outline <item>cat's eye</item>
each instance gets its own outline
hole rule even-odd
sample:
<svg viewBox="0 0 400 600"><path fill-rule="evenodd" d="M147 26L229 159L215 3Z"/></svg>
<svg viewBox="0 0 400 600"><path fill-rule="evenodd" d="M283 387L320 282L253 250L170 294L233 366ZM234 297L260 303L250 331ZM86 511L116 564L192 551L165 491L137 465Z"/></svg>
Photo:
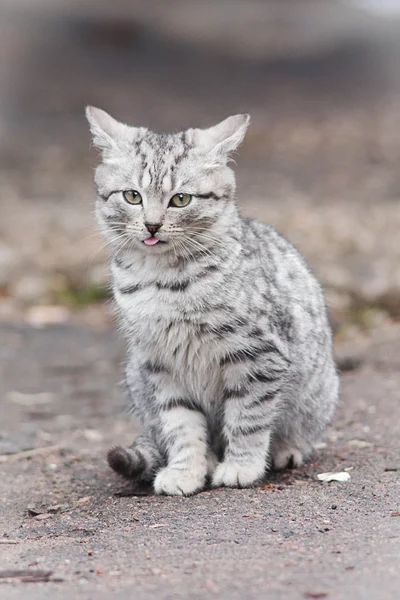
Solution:
<svg viewBox="0 0 400 600"><path fill-rule="evenodd" d="M123 191L123 196L125 200L129 203L134 205L138 205L142 203L142 198L140 194L140 193L135 190L130 190L126 191Z"/></svg>
<svg viewBox="0 0 400 600"><path fill-rule="evenodd" d="M175 207L180 208L185 207L191 202L192 198L191 194L179 193L173 196L170 201L169 204L170 207Z"/></svg>

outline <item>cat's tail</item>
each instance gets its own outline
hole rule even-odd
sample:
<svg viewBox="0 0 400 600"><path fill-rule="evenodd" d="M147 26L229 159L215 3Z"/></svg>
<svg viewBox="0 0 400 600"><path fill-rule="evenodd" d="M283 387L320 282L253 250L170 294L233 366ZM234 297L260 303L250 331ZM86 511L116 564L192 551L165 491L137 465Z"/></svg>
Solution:
<svg viewBox="0 0 400 600"><path fill-rule="evenodd" d="M143 435L138 437L130 447L125 447L117 446L109 450L107 457L108 462L110 466L114 471L128 479L132 479L146 481L152 481L156 473L163 464L162 456L152 439Z"/></svg>

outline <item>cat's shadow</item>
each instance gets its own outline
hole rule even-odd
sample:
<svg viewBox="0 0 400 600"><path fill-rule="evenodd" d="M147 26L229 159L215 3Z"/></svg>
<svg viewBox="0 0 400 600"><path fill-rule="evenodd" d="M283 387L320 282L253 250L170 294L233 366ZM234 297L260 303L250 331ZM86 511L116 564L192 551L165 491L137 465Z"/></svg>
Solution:
<svg viewBox="0 0 400 600"><path fill-rule="evenodd" d="M299 480L308 480L313 479L312 471L314 466L311 462L299 468L288 468L284 470L277 471L273 470L269 471L258 485L252 487L253 490L270 488L280 490L292 485ZM119 497L135 497L156 496L152 485L138 482L128 483L114 492L114 496ZM214 491L220 491L223 489L233 489L231 488L213 488L209 482L201 491L193 495Z"/></svg>

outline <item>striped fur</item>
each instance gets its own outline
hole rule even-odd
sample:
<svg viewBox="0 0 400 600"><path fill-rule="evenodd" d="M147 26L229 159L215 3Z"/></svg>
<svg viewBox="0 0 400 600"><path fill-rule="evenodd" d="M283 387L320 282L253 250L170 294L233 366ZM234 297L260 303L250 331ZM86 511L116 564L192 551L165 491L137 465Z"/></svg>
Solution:
<svg viewBox="0 0 400 600"><path fill-rule="evenodd" d="M261 479L269 467L297 466L307 457L332 416L338 397L338 380L332 356L331 336L321 289L298 252L269 226L240 217L235 200L235 178L227 160L243 139L248 123L248 116L234 116L207 130L192 129L179 134L163 135L121 124L99 109L89 108L87 112L95 145L102 151L102 161L95 173L97 192L96 217L112 251L113 290L127 347L126 380L128 402L133 415L140 420L144 433L128 448L116 447L109 452L109 464L121 475L153 481L156 493L189 495L203 488L208 477L215 486L251 486ZM193 195L191 203L182 209L168 206L172 195L181 192ZM162 241L151 247L142 243L150 235L144 223L161 224L156 236ZM123 190L138 190L144 202L140 205L127 204L122 195Z"/></svg>

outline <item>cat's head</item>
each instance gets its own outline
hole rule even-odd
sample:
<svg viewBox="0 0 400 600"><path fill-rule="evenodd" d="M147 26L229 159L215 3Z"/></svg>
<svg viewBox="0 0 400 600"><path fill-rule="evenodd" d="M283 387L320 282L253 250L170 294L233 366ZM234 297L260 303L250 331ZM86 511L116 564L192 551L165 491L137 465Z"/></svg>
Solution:
<svg viewBox="0 0 400 600"><path fill-rule="evenodd" d="M229 157L242 141L249 123L249 115L233 115L210 129L191 129L177 134L156 134L143 127L132 127L119 122L98 108L88 107L86 112L93 138L93 144L102 152L102 161L96 170L95 179L98 195L96 210L98 220L103 232L115 251L120 248L140 250L146 253L158 254L168 252L186 256L219 243L236 212L234 197L235 193L235 177L228 165Z"/></svg>

